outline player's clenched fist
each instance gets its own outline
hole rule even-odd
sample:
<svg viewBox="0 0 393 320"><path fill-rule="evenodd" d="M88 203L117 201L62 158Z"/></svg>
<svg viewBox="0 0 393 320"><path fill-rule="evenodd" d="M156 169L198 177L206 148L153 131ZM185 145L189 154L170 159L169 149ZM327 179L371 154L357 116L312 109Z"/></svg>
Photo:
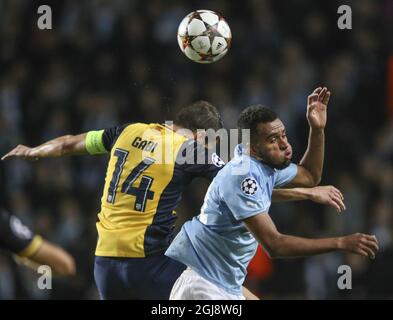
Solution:
<svg viewBox="0 0 393 320"><path fill-rule="evenodd" d="M361 234L362 233L357 233L351 235L340 238L340 242L339 245L340 249L374 259L376 253L379 249L378 242L377 238L373 235Z"/></svg>

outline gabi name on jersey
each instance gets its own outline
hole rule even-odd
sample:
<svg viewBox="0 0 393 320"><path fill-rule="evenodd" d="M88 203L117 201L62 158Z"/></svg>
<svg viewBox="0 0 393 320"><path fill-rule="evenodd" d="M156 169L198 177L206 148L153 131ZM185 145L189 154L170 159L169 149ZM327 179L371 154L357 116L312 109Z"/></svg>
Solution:
<svg viewBox="0 0 393 320"><path fill-rule="evenodd" d="M138 149L149 152L154 152L154 151L158 144L158 142L148 141L149 140L144 140L140 137L137 137L133 140L132 145L132 146Z"/></svg>

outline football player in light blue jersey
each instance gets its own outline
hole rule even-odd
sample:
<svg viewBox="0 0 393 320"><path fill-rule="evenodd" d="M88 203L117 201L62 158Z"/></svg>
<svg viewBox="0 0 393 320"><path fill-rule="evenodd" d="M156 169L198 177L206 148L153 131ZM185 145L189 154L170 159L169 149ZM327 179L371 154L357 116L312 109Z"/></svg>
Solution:
<svg viewBox="0 0 393 320"><path fill-rule="evenodd" d="M327 116L327 106L331 93L325 88L317 88L308 98L307 117L310 127L310 131L308 147L299 165L291 163L292 150L287 138L284 125L274 112L260 105L249 107L242 112L238 122L239 129L250 129L250 142L236 147L235 156L218 174L209 187L199 216L184 224L180 232L167 250L166 255L183 263L188 267L177 280L171 292L171 299L244 299L242 288L246 275L247 266L255 254L258 241L272 258L296 257L320 254L338 250L343 250L374 258L378 247L377 239L373 236L359 233L343 237L319 239L309 239L281 234L276 228L268 213L271 204L273 188L288 186L312 187L319 183L322 175L324 152L324 132Z"/></svg>

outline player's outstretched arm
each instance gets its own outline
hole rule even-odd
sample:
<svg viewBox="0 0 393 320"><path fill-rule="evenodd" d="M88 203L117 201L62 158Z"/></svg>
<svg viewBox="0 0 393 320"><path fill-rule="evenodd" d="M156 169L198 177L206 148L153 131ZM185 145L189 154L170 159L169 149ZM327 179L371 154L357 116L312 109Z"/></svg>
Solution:
<svg viewBox="0 0 393 320"><path fill-rule="evenodd" d="M40 265L49 265L53 270L56 275L66 276L71 275L75 275L76 271L75 262L72 256L65 251L61 248L45 240L44 239L42 244L35 254L31 257L29 259L36 263Z"/></svg>
<svg viewBox="0 0 393 320"><path fill-rule="evenodd" d="M377 238L374 236L358 233L342 237L315 239L310 239L286 235L279 233L270 217L267 213L262 213L243 220L248 229L261 244L267 252L273 258L280 258L301 257L326 253L334 251L346 251L374 259L375 255L379 248Z"/></svg>
<svg viewBox="0 0 393 320"><path fill-rule="evenodd" d="M63 136L56 138L36 147L30 147L23 145L19 145L2 157L1 159L4 160L12 158L22 158L30 160L37 160L41 158L52 157L58 157L70 155L79 155L88 154L86 147L86 133L76 135L69 135Z"/></svg>
<svg viewBox="0 0 393 320"><path fill-rule="evenodd" d="M310 200L322 204L328 205L332 207L338 211L336 212L341 212L346 209L344 202L344 198L340 190L332 186L319 186L311 188L300 188L278 189L274 189L272 195L272 202L281 202L303 200Z"/></svg>
<svg viewBox="0 0 393 320"><path fill-rule="evenodd" d="M312 94L308 96L307 114L307 118L310 128L308 146L305 153L298 166L298 172L295 178L291 181L290 185L292 186L309 187L319 185L321 178L323 169L325 138L324 130L327 120L327 107L331 94L325 86L324 88L318 87Z"/></svg>
<svg viewBox="0 0 393 320"><path fill-rule="evenodd" d="M37 269L41 265L47 265L53 270L53 274L59 276L70 276L75 275L76 271L75 262L73 257L61 248L45 240L43 240L36 252L31 256L23 256L16 254L14 258L16 262L24 265L32 269Z"/></svg>

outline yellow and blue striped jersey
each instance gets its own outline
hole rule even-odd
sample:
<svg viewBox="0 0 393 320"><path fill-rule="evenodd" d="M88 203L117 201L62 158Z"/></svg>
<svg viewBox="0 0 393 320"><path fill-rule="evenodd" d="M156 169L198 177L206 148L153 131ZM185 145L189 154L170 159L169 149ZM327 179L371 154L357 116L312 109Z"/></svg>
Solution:
<svg viewBox="0 0 393 320"><path fill-rule="evenodd" d="M96 256L117 257L143 257L165 251L174 237L174 228L176 217L175 208L180 201L182 192L187 184L195 177L205 177L212 180L221 167L221 163L209 161L210 154L204 147L160 124L135 123L88 134L92 138L86 139L86 148L91 153L101 153L105 151L110 153L100 211L97 224L98 240L96 251Z"/></svg>

